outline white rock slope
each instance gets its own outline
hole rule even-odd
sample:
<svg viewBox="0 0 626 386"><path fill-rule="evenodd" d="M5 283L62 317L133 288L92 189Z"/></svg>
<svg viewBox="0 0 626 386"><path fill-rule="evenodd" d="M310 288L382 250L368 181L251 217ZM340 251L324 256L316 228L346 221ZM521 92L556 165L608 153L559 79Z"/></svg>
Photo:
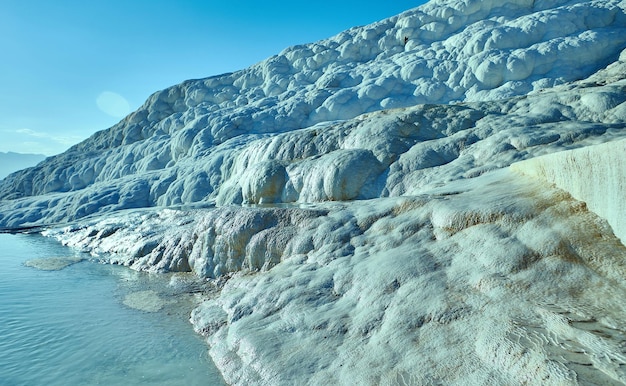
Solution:
<svg viewBox="0 0 626 386"><path fill-rule="evenodd" d="M68 245L87 250L104 261L150 271L191 271L215 284L218 291L199 306L190 317L194 328L207 339L212 357L230 384L290 385L294 384L473 385L617 385L626 383L626 250L609 224L620 234L623 225L594 205L605 202L600 188L578 197L580 182L622 183L621 156L626 135L626 1L524 0L511 1L437 0L388 20L347 31L325 41L291 48L246 70L201 80L189 81L153 95L142 108L116 125L43 164L10 177L0 185L0 227L70 222L44 232ZM575 195L519 172L543 174ZM606 190L623 203L619 185Z"/></svg>
<svg viewBox="0 0 626 386"><path fill-rule="evenodd" d="M626 141L622 140L565 152L560 152L535 158L511 165L513 169L545 180L571 193L574 198L584 201L591 210L607 220L618 237L626 244L626 159Z"/></svg>
<svg viewBox="0 0 626 386"><path fill-rule="evenodd" d="M440 125L424 136L399 131L388 145L369 144L371 136L361 140L327 138L324 134L332 126L335 138L347 129L353 131L360 121L334 122L353 118L363 113L427 103L471 102L493 100L529 93L588 76L617 59L626 42L626 18L624 1L521 0L509 1L437 1L374 24L352 29L327 40L286 49L280 54L247 69L230 74L186 82L154 94L140 109L118 124L42 164L0 182L0 198L13 199L50 194L44 205L40 198L20 200L18 214L3 209L0 224L10 226L31 223L59 222L126 208L205 202L234 203L259 201L269 191L267 201L299 202L380 196L388 169L402 166L395 161L414 144L444 134L445 118L432 119ZM356 163L365 165L357 179L364 184L378 178L379 186L365 194L358 186L341 193L342 173ZM449 163L460 150L457 145L447 144L431 162ZM485 111L474 115L470 108L454 125L454 129L470 127ZM541 111L537 125L576 117L550 115L550 111ZM248 176L268 172L268 181L241 180L244 169ZM340 165L337 176L322 175L329 165ZM279 152L265 156L264 145ZM381 129L370 129L372 135L381 135ZM380 156L387 148L394 154ZM440 111L441 118L452 111ZM498 114L509 113L506 106Z"/></svg>
<svg viewBox="0 0 626 386"><path fill-rule="evenodd" d="M127 213L47 233L73 246L87 249L111 262L151 270L190 269L209 278L218 275L219 295L204 302L191 316L195 329L207 337L212 357L230 384L399 384L504 385L623 384L626 380L626 248L613 236L608 225L562 191L504 169L413 196L338 203L323 203L307 208L222 208L186 211L162 210Z"/></svg>

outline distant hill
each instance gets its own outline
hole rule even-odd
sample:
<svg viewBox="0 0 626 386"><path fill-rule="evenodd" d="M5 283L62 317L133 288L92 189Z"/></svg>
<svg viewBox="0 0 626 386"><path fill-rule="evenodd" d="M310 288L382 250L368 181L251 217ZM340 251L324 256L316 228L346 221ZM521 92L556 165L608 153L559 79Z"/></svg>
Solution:
<svg viewBox="0 0 626 386"><path fill-rule="evenodd" d="M11 152L3 153L5 152L0 152L0 179L4 178L10 174L16 171L37 165L39 162L43 161L46 157L45 155L37 154L27 154Z"/></svg>

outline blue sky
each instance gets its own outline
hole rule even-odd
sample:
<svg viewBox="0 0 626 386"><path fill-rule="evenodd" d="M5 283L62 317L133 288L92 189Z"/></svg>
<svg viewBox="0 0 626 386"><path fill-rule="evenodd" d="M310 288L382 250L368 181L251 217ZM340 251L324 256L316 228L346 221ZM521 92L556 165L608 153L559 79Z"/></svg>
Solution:
<svg viewBox="0 0 626 386"><path fill-rule="evenodd" d="M264 2L255 1L143 0L113 0L101 1L79 0L2 0L0 15L0 152L10 151L51 155L61 152L99 130L107 128L119 121L125 113L137 109L153 92L189 79L205 77L238 70L278 53L288 46L321 40L354 26L368 24L422 4L424 1L319 1L311 2L282 1Z"/></svg>

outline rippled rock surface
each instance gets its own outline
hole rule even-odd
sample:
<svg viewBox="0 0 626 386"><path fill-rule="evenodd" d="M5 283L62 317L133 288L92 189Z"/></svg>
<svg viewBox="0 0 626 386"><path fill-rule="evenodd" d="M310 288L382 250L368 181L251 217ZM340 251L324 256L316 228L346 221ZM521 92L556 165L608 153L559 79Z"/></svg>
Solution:
<svg viewBox="0 0 626 386"><path fill-rule="evenodd" d="M503 384L626 384L626 248L616 235L623 237L623 154L626 131L626 1L519 0L515 1L437 0L381 22L352 29L324 41L294 47L245 70L181 84L153 94L144 106L111 128L36 167L14 174L0 183L0 226L8 228L55 224L44 233L100 257L103 261L154 272L189 271L207 280L211 295L190 315L195 330L206 337L212 357L229 384Z"/></svg>

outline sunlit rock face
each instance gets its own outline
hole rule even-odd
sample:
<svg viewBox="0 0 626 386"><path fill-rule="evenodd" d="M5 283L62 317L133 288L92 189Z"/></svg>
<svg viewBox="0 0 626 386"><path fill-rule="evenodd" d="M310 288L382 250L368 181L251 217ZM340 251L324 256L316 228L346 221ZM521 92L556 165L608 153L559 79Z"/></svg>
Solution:
<svg viewBox="0 0 626 386"><path fill-rule="evenodd" d="M416 144L469 128L485 114L510 114L508 106L498 106L493 113L487 105L463 111L457 102L485 102L520 96L586 77L615 61L626 44L626 20L623 1L434 1L394 17L363 27L354 28L326 40L293 47L247 69L200 80L191 80L153 94L142 107L110 129L98 133L82 143L40 165L16 174L0 184L0 198L11 199L50 194L46 207L27 200L19 205L36 208L0 218L2 225L69 220L120 209L205 202L222 204L233 203L310 202L378 197L387 194L386 175L399 166L408 174L407 162L397 163L401 155L418 152ZM557 104L552 110L529 111L526 122L514 122L519 126L539 125L582 118L579 111L572 117ZM622 104L620 90L610 90L609 95L588 97L583 103L591 116ZM364 113L415 106L421 104L444 104L449 106L423 107L435 111L398 117L406 122L394 122L379 115L358 117ZM450 143L432 151L422 150L425 162L445 164L458 157L459 145ZM617 118L623 119L624 112L618 108ZM607 119L593 116L594 121Z"/></svg>
<svg viewBox="0 0 626 386"><path fill-rule="evenodd" d="M621 239L622 243L626 243L626 203L624 199L626 188L626 163L624 159L626 152L626 141L622 140L570 151L555 153L521 162L513 165L514 169L550 182L572 194L575 198L584 201L591 210L607 220L617 236Z"/></svg>
<svg viewBox="0 0 626 386"><path fill-rule="evenodd" d="M95 220L48 232L69 245L87 249L107 261L147 270L191 270L204 277L217 277L221 292L198 307L190 317L196 330L207 337L212 356L228 382L236 384L379 384L426 384L437 382L456 384L578 384L624 382L626 359L622 352L625 341L626 249L612 233L607 223L563 191L506 168L477 177L453 182L415 195L284 208L229 208L143 211Z"/></svg>
<svg viewBox="0 0 626 386"><path fill-rule="evenodd" d="M207 338L212 358L230 384L548 385L625 384L626 376L626 248L617 236L624 238L623 157L626 132L626 1L495 0L434 1L381 22L352 29L324 41L290 48L246 70L205 79L189 81L154 94L142 107L111 128L36 167L13 175L0 184L0 227L57 224L45 233L108 262L154 272L189 271L214 283L217 291L190 315L195 329Z"/></svg>

